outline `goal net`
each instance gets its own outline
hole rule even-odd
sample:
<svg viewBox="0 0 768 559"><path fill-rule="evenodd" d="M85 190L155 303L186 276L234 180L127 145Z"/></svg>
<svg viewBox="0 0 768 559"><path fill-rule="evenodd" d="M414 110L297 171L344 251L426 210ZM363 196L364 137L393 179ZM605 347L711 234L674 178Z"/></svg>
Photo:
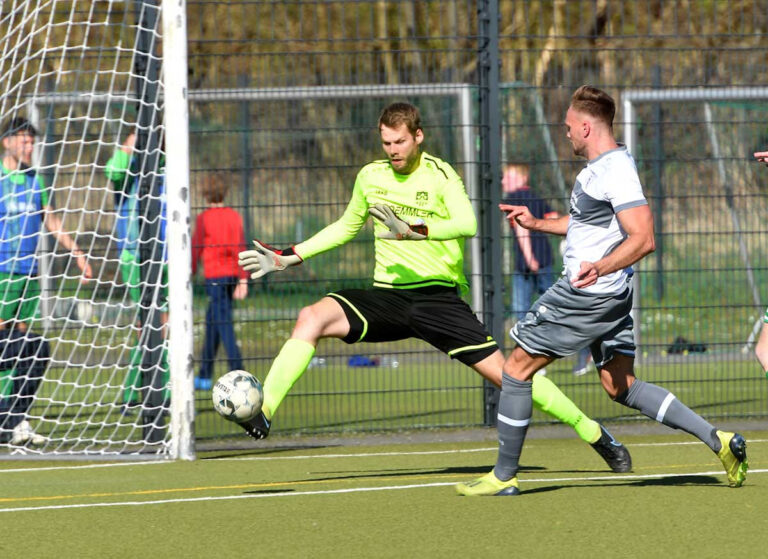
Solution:
<svg viewBox="0 0 768 559"><path fill-rule="evenodd" d="M189 263L180 247L186 233L188 210L172 187L183 190L187 179L175 180L187 146L184 121L166 135L171 119L185 116L185 101L172 97L185 87L186 74L174 74L170 88L158 53L178 54L175 64L186 69L186 45L175 51L173 45L163 32L163 13L159 2L9 0L0 4L0 76L5 87L0 102L2 161L0 173L0 458L16 456L99 455L191 457L191 413L183 413L191 370L188 356L169 357L168 273L188 278ZM167 2L166 25L185 25L184 4Z"/></svg>

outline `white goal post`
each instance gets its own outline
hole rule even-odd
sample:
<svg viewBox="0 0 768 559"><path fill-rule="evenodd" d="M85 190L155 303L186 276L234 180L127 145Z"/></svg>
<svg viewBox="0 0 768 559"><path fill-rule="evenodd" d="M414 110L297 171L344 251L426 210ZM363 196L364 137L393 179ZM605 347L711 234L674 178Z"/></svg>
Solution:
<svg viewBox="0 0 768 559"><path fill-rule="evenodd" d="M0 459L75 457L194 459L194 407L192 383L192 309L190 268L186 2L177 0L122 2L78 2L10 0L0 3L0 76L6 85L0 99L3 151L0 185L0 296L3 326L0 330ZM38 248L37 264L30 269L19 266L31 243ZM18 148L28 135L36 140L30 163ZM169 282L174 286L165 302Z"/></svg>
<svg viewBox="0 0 768 559"><path fill-rule="evenodd" d="M637 107L641 105L665 103L702 103L703 121L706 125L707 137L711 151L717 163L718 177L727 194L727 200L731 197L731 185L726 172L716 131L716 125L712 116L711 103L725 101L743 101L768 100L768 87L698 87L694 88L674 88L630 89L623 92L621 97L624 115L624 135L628 151L636 157L637 151L637 138L638 132ZM744 266L752 300L756 308L760 309L761 303L750 255L747 248L739 216L729 202L728 207L732 227L739 246L739 254ZM637 325L635 329L635 343L640 345L640 289L636 288L634 292L633 316ZM760 316L753 326L742 350L746 351L752 343L761 326L762 320Z"/></svg>

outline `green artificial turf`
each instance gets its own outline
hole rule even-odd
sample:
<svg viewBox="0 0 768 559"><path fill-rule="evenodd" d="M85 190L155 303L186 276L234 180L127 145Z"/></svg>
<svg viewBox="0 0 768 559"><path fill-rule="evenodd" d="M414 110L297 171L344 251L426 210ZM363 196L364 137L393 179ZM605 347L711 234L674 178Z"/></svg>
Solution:
<svg viewBox="0 0 768 559"><path fill-rule="evenodd" d="M631 474L612 474L589 447L577 439L529 438L524 450L520 475L522 495L510 498L468 498L455 496L452 484L486 473L496 459L493 441L392 444L372 446L340 446L314 439L277 438L278 447L264 448L253 442L249 450L219 450L199 455L197 461L108 466L104 464L0 461L0 523L20 538L1 538L0 553L3 557L217 557L722 557L724 553L744 557L763 557L768 539L764 505L768 497L768 470L760 469L768 460L768 432L747 432L752 473L742 489L727 488L718 460L708 448L685 435L623 435L620 426L613 430L631 449L635 468Z"/></svg>

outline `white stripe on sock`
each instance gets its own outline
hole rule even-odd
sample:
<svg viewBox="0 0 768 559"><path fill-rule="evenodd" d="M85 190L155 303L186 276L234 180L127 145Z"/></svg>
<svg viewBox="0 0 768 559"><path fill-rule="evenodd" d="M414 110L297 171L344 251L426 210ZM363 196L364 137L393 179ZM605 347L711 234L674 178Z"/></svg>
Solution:
<svg viewBox="0 0 768 559"><path fill-rule="evenodd" d="M664 400L660 408L657 413L656 420L659 422L663 422L666 412L672 402L675 398L674 394L669 393Z"/></svg>
<svg viewBox="0 0 768 559"><path fill-rule="evenodd" d="M500 421L506 424L516 427L524 427L530 424L530 418L523 420L518 420L507 417L499 413L497 416L498 421Z"/></svg>

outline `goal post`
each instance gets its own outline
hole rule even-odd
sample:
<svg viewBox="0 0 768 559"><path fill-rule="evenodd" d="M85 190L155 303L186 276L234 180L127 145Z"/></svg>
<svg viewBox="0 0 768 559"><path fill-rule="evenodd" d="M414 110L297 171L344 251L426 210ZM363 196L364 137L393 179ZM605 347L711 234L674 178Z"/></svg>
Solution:
<svg viewBox="0 0 768 559"><path fill-rule="evenodd" d="M187 42L186 1L163 0L163 49L166 60L171 61L164 69L165 108L166 162L167 200L169 221L167 227L168 245L182 249L169 252L168 259L169 270L168 281L175 288L169 291L169 364L173 398L171 400L171 442L170 453L173 458L190 460L195 458L194 439L193 340L190 215L189 134L189 115L187 95Z"/></svg>
<svg viewBox="0 0 768 559"><path fill-rule="evenodd" d="M186 2L177 0L143 0L116 2L11 1L0 3L0 76L8 86L0 98L0 123L25 122L20 132L37 132L31 162L19 159L14 142L25 134L6 133L3 139L0 254L0 295L3 305L0 370L0 459L19 457L194 458L194 413L192 379L192 338L186 34ZM31 243L38 247L34 266L28 271L17 264ZM81 267L92 271L91 279L82 278ZM29 229L18 229L17 223L30 223Z"/></svg>

